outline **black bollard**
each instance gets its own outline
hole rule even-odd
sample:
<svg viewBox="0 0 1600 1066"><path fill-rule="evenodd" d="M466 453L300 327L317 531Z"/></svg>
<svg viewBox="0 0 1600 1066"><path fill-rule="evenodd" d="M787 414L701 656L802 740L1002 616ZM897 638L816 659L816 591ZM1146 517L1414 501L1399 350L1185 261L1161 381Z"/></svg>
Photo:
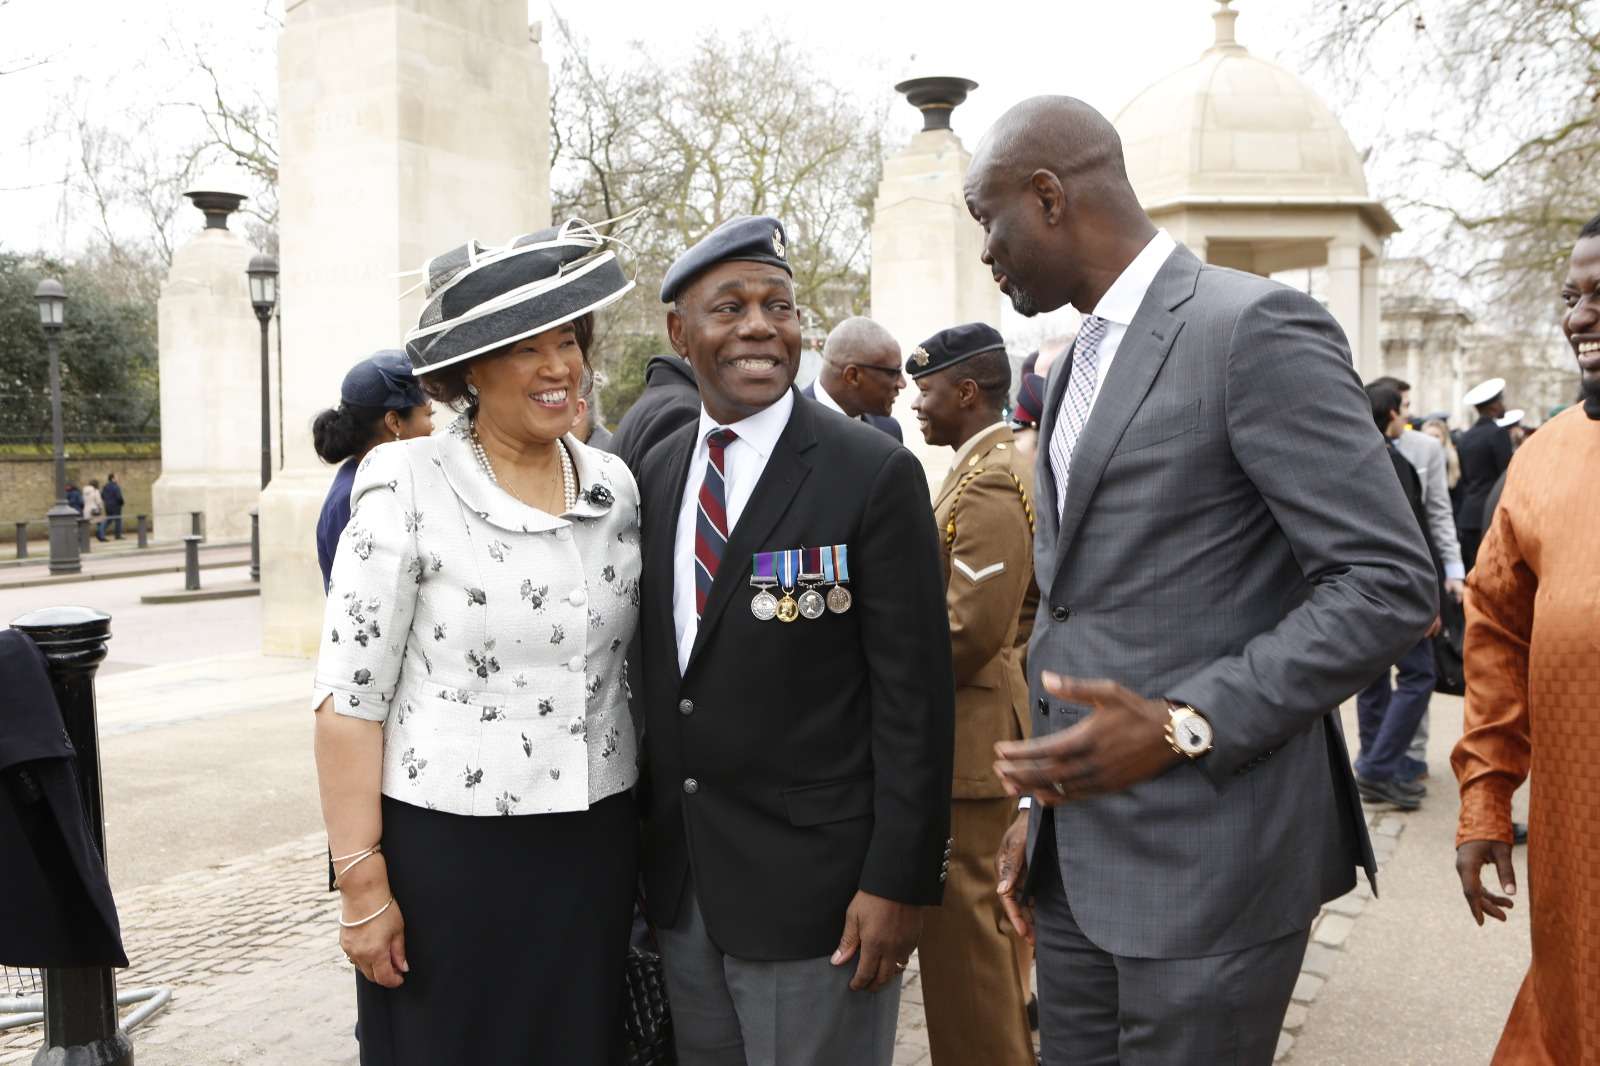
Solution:
<svg viewBox="0 0 1600 1066"><path fill-rule="evenodd" d="M143 549L148 547L149 526L148 521L148 516L140 513L137 517L137 547Z"/></svg>
<svg viewBox="0 0 1600 1066"><path fill-rule="evenodd" d="M200 589L199 546L202 538L198 535L191 534L184 537L185 551L185 591L196 591Z"/></svg>
<svg viewBox="0 0 1600 1066"><path fill-rule="evenodd" d="M86 607L55 607L32 612L11 623L34 640L44 654L67 733L76 752L78 782L92 837L104 863L106 850L94 686L97 667L104 660L110 632L110 617ZM41 1064L84 1064L88 1066L134 1066L132 1042L118 1027L114 973L110 967L47 968L43 971L45 1039L33 1062Z"/></svg>
<svg viewBox="0 0 1600 1066"><path fill-rule="evenodd" d="M90 524L89 520L84 518L78 518L78 536L80 553L87 554L91 552Z"/></svg>
<svg viewBox="0 0 1600 1066"><path fill-rule="evenodd" d="M250 512L251 520L251 551L250 580L260 582L260 543L259 508L252 508Z"/></svg>
<svg viewBox="0 0 1600 1066"><path fill-rule="evenodd" d="M204 512L200 511L190 511L191 521L191 534L197 537L204 538Z"/></svg>
<svg viewBox="0 0 1600 1066"><path fill-rule="evenodd" d="M29 522L19 520L16 524L16 559L23 559L28 557L28 534Z"/></svg>

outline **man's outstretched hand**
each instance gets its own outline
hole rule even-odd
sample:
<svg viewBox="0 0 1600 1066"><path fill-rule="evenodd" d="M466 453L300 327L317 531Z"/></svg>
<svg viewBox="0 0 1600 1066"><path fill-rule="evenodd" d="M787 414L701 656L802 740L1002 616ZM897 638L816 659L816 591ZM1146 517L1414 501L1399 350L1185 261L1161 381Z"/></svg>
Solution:
<svg viewBox="0 0 1600 1066"><path fill-rule="evenodd" d="M993 768L1010 795L1032 794L1038 802L1056 806L1069 800L1122 790L1159 774L1182 758L1167 741L1165 731L1170 718L1167 702L1142 697L1109 680L1078 680L1045 672L1040 679L1045 690L1060 701L1093 706L1092 713L1068 729L1038 739L996 743L995 750L999 758Z"/></svg>

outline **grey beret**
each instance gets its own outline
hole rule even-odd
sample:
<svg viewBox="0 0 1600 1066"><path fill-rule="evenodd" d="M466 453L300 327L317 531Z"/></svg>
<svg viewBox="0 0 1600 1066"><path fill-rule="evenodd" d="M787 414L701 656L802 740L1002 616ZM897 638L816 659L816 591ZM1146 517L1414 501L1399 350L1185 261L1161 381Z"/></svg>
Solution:
<svg viewBox="0 0 1600 1066"><path fill-rule="evenodd" d="M741 216L726 221L679 257L667 270L661 287L660 298L663 303L672 303L687 285L712 266L729 261L750 261L768 264L782 269L793 277L793 270L787 260L787 238L783 225L777 219L767 216Z"/></svg>

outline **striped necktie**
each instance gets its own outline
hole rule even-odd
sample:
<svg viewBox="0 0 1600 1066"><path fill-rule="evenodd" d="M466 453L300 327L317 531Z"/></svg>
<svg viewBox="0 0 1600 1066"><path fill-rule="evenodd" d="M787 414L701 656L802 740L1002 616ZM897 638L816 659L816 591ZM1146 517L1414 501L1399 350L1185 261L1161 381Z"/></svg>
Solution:
<svg viewBox="0 0 1600 1066"><path fill-rule="evenodd" d="M718 427L707 434L708 458L699 493L695 543L696 575L696 618L702 617L728 539L729 527L726 503L725 472L725 452L727 445L737 438L733 430Z"/></svg>
<svg viewBox="0 0 1600 1066"><path fill-rule="evenodd" d="M1064 511L1071 462L1079 436L1088 419L1095 400L1099 347L1107 332L1108 320L1091 315L1084 319L1073 348L1070 372L1049 445L1050 462L1057 489L1056 496L1058 520Z"/></svg>

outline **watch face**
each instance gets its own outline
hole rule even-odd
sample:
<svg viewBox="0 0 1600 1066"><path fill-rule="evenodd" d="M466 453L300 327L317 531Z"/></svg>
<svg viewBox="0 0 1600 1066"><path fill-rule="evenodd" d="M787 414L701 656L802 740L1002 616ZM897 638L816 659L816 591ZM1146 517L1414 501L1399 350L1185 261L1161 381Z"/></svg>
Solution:
<svg viewBox="0 0 1600 1066"><path fill-rule="evenodd" d="M1182 717L1174 726L1174 734L1177 742L1186 752L1199 753L1208 750L1212 743L1212 732L1208 721L1195 714L1190 714Z"/></svg>

